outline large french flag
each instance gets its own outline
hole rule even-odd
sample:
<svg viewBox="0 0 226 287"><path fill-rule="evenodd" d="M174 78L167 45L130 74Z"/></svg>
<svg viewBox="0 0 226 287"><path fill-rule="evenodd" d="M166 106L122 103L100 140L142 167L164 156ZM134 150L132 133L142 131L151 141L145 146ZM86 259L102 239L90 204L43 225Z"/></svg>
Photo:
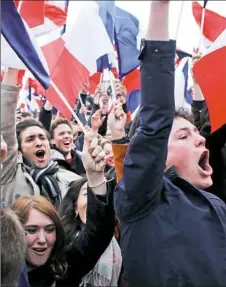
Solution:
<svg viewBox="0 0 226 287"><path fill-rule="evenodd" d="M225 111L226 105L226 81L225 77L226 73L226 28L222 33L208 50L206 55L201 58L193 67L193 72L197 82L199 85L204 96L205 97L209 112L210 116L211 126L212 133L217 130L226 123L226 115Z"/></svg>
<svg viewBox="0 0 226 287"><path fill-rule="evenodd" d="M205 47L208 48L219 36L226 28L226 18L210 10L206 9L205 10L205 14L203 31L204 43ZM193 1L192 6L193 15L200 28L201 26L201 20L202 16L203 8L198 2L194 2Z"/></svg>
<svg viewBox="0 0 226 287"><path fill-rule="evenodd" d="M66 24L66 20L67 14L63 9L56 5L46 1L42 0L37 1L21 0L16 3L16 5L19 10L20 15L31 29L35 37L39 37L48 33L53 30L58 29Z"/></svg>
<svg viewBox="0 0 226 287"><path fill-rule="evenodd" d="M67 29L62 39L58 39L50 45L43 47L43 51L46 56L51 74L51 78L61 92L65 97L73 109L75 107L76 99L84 84L87 80L90 74L93 74L97 72L97 59L106 54L114 54L113 46L101 19L99 15L99 6L93 0L84 5L83 9L74 21L67 21L72 25L67 25ZM64 117L71 119L72 116L70 111L52 87L51 86L45 94L46 98L61 112ZM69 2L68 10L72 9ZM74 15L69 10L68 15ZM56 63L55 58L56 54L58 59Z"/></svg>
<svg viewBox="0 0 226 287"><path fill-rule="evenodd" d="M22 19L18 12L13 0L8 0L6 1L1 1L1 10L2 14L1 23L2 42L1 59L1 65L8 67L23 69L24 66L31 71L31 72L46 90L50 85L50 80L48 70L45 59L40 48L36 43L35 39L30 32L28 27ZM16 64L14 61L16 58Z"/></svg>
<svg viewBox="0 0 226 287"><path fill-rule="evenodd" d="M112 46L114 43L114 35L115 17L115 13L116 9L115 5L115 1L96 1L99 7L99 15L105 27L109 37L112 43ZM106 54L101 57L97 60L97 71L102 73L104 69L112 69L113 65L115 59L110 55Z"/></svg>
<svg viewBox="0 0 226 287"><path fill-rule="evenodd" d="M140 32L139 27L139 22L137 18L128 12L116 6L115 32L115 42L118 56L119 74L121 79L135 69L140 65L138 58L139 54L139 50L137 47L137 43L139 32Z"/></svg>

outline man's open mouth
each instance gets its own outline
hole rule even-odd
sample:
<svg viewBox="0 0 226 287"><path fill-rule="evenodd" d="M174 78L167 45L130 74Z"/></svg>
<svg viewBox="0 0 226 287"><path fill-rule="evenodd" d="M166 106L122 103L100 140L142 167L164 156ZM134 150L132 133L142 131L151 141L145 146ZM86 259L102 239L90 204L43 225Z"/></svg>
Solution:
<svg viewBox="0 0 226 287"><path fill-rule="evenodd" d="M44 159L45 153L45 151L43 150L37 150L35 153L36 157L41 160Z"/></svg>
<svg viewBox="0 0 226 287"><path fill-rule="evenodd" d="M64 141L63 144L67 147L69 147L71 145L71 141L67 140L68 141Z"/></svg>
<svg viewBox="0 0 226 287"><path fill-rule="evenodd" d="M203 173L205 173L207 175L211 175L212 173L212 169L210 165L209 164L209 152L210 151L206 150L205 151L204 150L200 156L200 158L198 164Z"/></svg>

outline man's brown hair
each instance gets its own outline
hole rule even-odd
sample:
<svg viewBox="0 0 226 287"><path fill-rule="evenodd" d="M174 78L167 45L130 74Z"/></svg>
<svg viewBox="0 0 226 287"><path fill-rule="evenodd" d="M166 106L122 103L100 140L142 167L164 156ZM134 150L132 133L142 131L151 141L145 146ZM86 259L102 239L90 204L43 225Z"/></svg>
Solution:
<svg viewBox="0 0 226 287"><path fill-rule="evenodd" d="M54 137L54 132L57 127L62 124L65 124L69 126L72 132L73 132L73 129L71 124L67 119L59 118L55 120L54 120L52 124L51 123L50 134L52 140Z"/></svg>

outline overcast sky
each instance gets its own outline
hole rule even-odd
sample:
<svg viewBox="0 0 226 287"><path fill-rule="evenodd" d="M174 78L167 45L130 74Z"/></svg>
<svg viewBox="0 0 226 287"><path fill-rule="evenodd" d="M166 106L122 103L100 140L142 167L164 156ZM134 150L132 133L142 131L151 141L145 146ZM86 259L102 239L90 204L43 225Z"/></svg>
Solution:
<svg viewBox="0 0 226 287"><path fill-rule="evenodd" d="M199 36L200 34L199 29L193 17L192 12L192 1L184 1L184 4L182 18L178 35L177 44L179 48L188 52L192 52L194 46L199 44ZM139 19L143 29L145 32L147 27L149 9L150 1L116 1L117 6L130 12ZM171 1L170 12L170 35L172 39L175 39L177 25L179 17L181 6L182 1ZM216 12L226 17L226 1L214 1L208 0L207 8ZM199 3L203 3L203 1L198 1Z"/></svg>
<svg viewBox="0 0 226 287"><path fill-rule="evenodd" d="M192 1L184 1L184 6L183 10L182 19L178 35L177 43L177 47L185 51L192 53L193 47L198 46L200 33L197 25L193 17L192 12ZM143 34L146 30L149 10L150 1L116 1L116 6L117 6L131 13L139 19L141 27ZM176 30L180 12L181 6L182 1L171 1L170 12L170 35L172 39L175 39ZM208 0L207 8L216 12L226 17L226 1L222 1ZM71 5L74 7L73 14L80 11L81 7L89 2L83 1L71 1ZM198 1L199 3L203 3L203 1Z"/></svg>

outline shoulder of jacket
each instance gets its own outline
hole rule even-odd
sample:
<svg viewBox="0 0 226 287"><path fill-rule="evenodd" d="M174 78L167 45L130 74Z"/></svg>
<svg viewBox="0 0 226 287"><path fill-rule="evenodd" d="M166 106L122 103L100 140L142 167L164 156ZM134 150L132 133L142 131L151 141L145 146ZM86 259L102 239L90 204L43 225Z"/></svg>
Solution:
<svg viewBox="0 0 226 287"><path fill-rule="evenodd" d="M51 154L50 158L53 159L58 159L65 160L65 159L64 155L60 152L54 149L51 149Z"/></svg>

